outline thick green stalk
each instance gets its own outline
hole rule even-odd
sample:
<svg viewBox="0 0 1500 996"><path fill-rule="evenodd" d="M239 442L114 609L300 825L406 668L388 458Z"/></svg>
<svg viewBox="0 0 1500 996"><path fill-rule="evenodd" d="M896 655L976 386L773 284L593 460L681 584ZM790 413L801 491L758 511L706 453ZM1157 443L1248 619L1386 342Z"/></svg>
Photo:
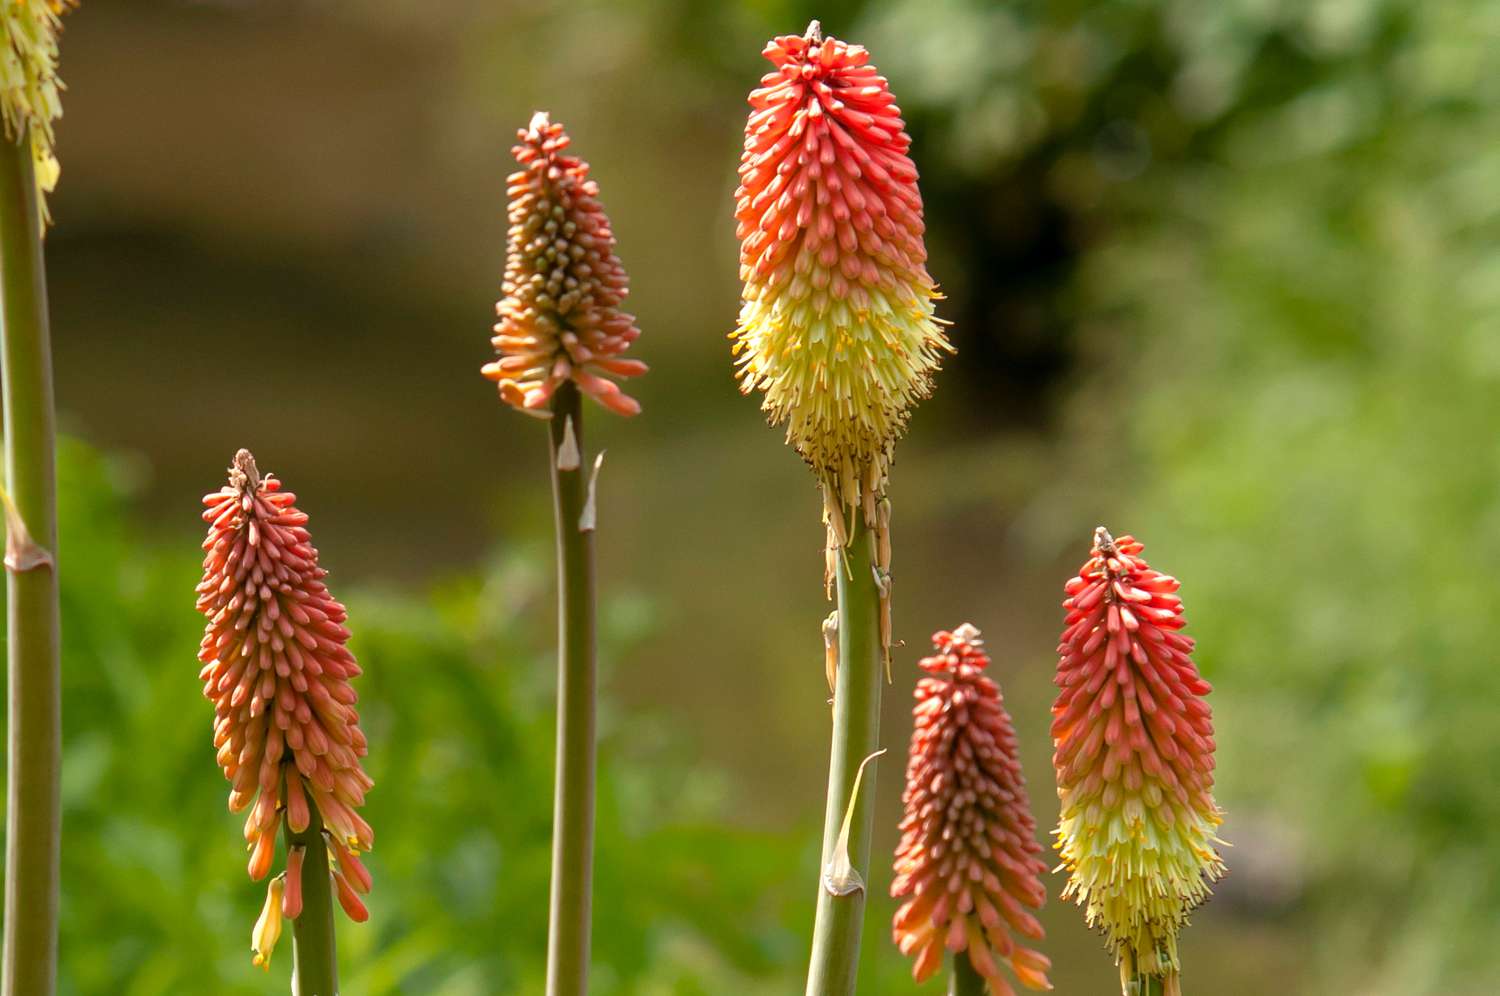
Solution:
<svg viewBox="0 0 1500 996"><path fill-rule="evenodd" d="M582 457L581 397L575 385L568 381L555 392L550 430L550 453L558 565L559 655L555 791L547 982L548 996L581 996L587 992L590 952L595 786L595 611L592 523L582 523L588 488Z"/></svg>
<svg viewBox="0 0 1500 996"><path fill-rule="evenodd" d="M1121 972L1122 996L1163 996L1166 992L1166 982L1162 977L1138 972L1135 960L1127 950L1121 954L1120 968ZM1179 988L1176 995L1180 996Z"/></svg>
<svg viewBox="0 0 1500 996"><path fill-rule="evenodd" d="M1136 977L1133 983L1133 989L1127 992L1127 996L1164 996L1164 982L1162 978L1157 976L1141 975Z"/></svg>
<svg viewBox="0 0 1500 996"><path fill-rule="evenodd" d="M952 972L950 977L949 996L987 996L988 990L986 981L973 966L966 951L952 955Z"/></svg>
<svg viewBox="0 0 1500 996"><path fill-rule="evenodd" d="M0 990L6 996L50 996L55 991L59 900L61 723L59 600L54 554L56 546L56 504L54 408L47 298L37 194L29 135L24 127L15 143L0 138L0 317L3 326L3 409L6 443L6 479L19 517L39 549L16 550L22 538L12 523L7 549L8 718L8 773L3 975Z"/></svg>
<svg viewBox="0 0 1500 996"><path fill-rule="evenodd" d="M879 630L879 598L870 547L870 533L856 513L847 551L847 571L841 566L837 579L839 659L834 696L834 718L816 918L806 996L851 996L855 990L865 903L865 884L873 829L875 773L874 764L866 771L850 825L847 857L860 878L860 886L836 896L824 878L839 843L839 837L860 763L878 749L882 664Z"/></svg>
<svg viewBox="0 0 1500 996"><path fill-rule="evenodd" d="M285 835L288 848L299 845L306 848L301 874L303 908L300 915L293 920L293 965L291 989L293 996L338 996L336 943L331 874L321 815L315 805L310 805L310 825L301 833L294 833L288 824ZM293 769L288 777L298 777Z"/></svg>

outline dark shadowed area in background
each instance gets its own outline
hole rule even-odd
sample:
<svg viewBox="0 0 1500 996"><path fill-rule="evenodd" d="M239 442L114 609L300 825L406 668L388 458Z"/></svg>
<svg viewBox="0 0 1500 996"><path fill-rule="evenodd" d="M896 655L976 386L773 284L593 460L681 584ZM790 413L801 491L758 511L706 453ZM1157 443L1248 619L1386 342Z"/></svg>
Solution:
<svg viewBox="0 0 1500 996"><path fill-rule="evenodd" d="M1230 875L1182 941L1188 992L1478 996L1500 990L1500 811L1493 559L1500 551L1500 77L1491 69L1500 3L1363 0L992 4L988 0L505 2L473 0L93 0L66 19L60 180L48 242L59 403L67 431L63 538L67 689L63 973L69 994L260 993L282 986L289 950L262 980L247 955L260 890L246 882L195 676L197 504L242 445L299 494L335 590L350 603L374 780L373 922L341 932L351 993L540 992L550 788L550 531L543 430L503 407L481 375L504 256L504 193L513 133L540 107L567 126L613 220L651 373L631 386L646 411L628 422L591 410L590 435L605 449L598 556L606 596L597 992L790 993L804 965L829 731L817 603L822 539L814 481L732 381L728 342L739 294L732 208L746 94L761 76L763 41L819 17L828 32L868 46L906 113L927 206L931 262L957 349L900 449L894 475L897 664L887 706L863 992L912 990L889 936L889 874L915 664L931 631L971 620L987 633L1043 828L1056 822L1047 722L1062 583L1086 557L1094 525L1139 535L1154 566L1178 576L1219 728L1218 776ZM1078 911L1053 899L1044 914L1060 994L1108 992L1117 975Z"/></svg>

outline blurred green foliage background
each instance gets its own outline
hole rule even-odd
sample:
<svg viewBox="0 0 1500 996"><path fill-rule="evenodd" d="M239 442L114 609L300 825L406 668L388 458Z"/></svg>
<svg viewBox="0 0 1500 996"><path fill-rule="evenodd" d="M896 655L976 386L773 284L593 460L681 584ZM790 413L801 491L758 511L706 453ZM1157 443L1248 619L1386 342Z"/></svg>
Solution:
<svg viewBox="0 0 1500 996"><path fill-rule="evenodd" d="M893 848L910 689L926 634L970 619L988 633L1044 828L1055 818L1047 711L1061 591L1098 523L1142 537L1153 565L1179 576L1216 714L1230 876L1184 938L1187 986L1194 994L1486 994L1500 991L1500 729L1493 627L1500 618L1500 250L1500 5L1490 0L1267 0L991 3L986 0L502 2L491 0L95 0L66 21L60 182L48 244L61 411L73 437L62 458L66 714L63 977L67 994L250 994L284 989L289 950L264 978L249 965L248 939L262 891L247 880L196 677L198 500L242 445L300 495L335 592L350 603L374 790L373 920L340 932L347 993L539 993L544 942L551 769L551 577L542 431L501 408L480 376L502 261L511 134L539 106L567 125L603 188L642 327L641 419L593 418L591 436L610 451L601 482L600 567L606 599L596 992L610 994L797 992L811 914L828 720L822 665L818 503L810 477L733 385L725 339L738 307L731 202L747 91L759 80L764 39L821 18L828 32L869 45L906 111L928 206L932 262L959 350L915 420L894 475L898 660L885 711L877 856ZM1045 916L1058 993L1109 993L1115 972L1076 910L1053 901ZM873 874L862 992L914 991L888 939L887 860Z"/></svg>

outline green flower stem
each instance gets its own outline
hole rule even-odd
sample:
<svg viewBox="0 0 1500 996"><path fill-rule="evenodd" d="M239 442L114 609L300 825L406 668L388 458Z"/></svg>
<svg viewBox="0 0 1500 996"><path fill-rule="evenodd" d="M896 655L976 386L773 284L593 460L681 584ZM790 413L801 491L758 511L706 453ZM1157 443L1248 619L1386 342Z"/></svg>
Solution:
<svg viewBox="0 0 1500 996"><path fill-rule="evenodd" d="M839 660L834 695L833 729L822 854L813 943L806 996L851 996L855 990L866 894L864 885L843 895L834 895L825 885L823 874L832 859L860 764L878 749L882 664L879 630L879 597L870 549L872 536L856 513L846 557L847 569L840 568L837 579ZM865 775L850 827L847 856L862 882L868 870L873 829L875 772L873 763Z"/></svg>
<svg viewBox="0 0 1500 996"><path fill-rule="evenodd" d="M1136 972L1136 963L1129 952L1125 951L1121 955L1120 967L1121 971L1122 996L1164 996L1165 983L1162 977Z"/></svg>
<svg viewBox="0 0 1500 996"><path fill-rule="evenodd" d="M8 627L8 773L3 975L0 990L6 996L50 996L55 992L59 901L61 721L59 598L55 563L51 558L56 546L56 499L54 406L47 298L39 210L29 134L23 126L16 141L0 140L0 326L3 330L3 412L6 440L6 478L17 512L35 544L7 573ZM23 539L12 528L7 551Z"/></svg>
<svg viewBox="0 0 1500 996"><path fill-rule="evenodd" d="M580 527L587 500L586 468L582 459L581 394L571 381L556 390L550 427L551 459L558 569L559 651L555 792L547 981L548 996L581 996L587 992L590 957L591 907L595 790L595 701L596 689L593 530Z"/></svg>
<svg viewBox="0 0 1500 996"><path fill-rule="evenodd" d="M974 968L966 952L960 952L952 956L952 973L950 977L949 996L985 996L988 992L987 982Z"/></svg>
<svg viewBox="0 0 1500 996"><path fill-rule="evenodd" d="M309 805L310 821L303 833L294 833L288 824L285 835L288 848L299 845L306 847L301 873L303 907L300 915L293 920L293 968L291 989L293 996L338 996L337 959L332 887L327 844L324 839L322 817L315 805ZM293 769L288 771L288 777L299 777Z"/></svg>

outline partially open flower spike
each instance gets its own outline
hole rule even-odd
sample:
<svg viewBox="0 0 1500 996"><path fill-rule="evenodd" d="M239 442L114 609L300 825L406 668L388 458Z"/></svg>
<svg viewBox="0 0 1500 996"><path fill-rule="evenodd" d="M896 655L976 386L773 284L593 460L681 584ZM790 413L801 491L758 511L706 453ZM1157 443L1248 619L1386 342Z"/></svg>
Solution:
<svg viewBox="0 0 1500 996"><path fill-rule="evenodd" d="M269 881L266 903L252 933L253 963L268 969L284 916L294 921L293 993L311 994L338 992L331 899L334 889L368 894L372 879L357 855L373 847L373 831L358 812L372 783L359 760L368 753L351 682L361 671L347 647L346 609L329 592L306 524L308 519L275 476L261 474L251 453L241 449L235 456L226 486L205 497L203 519L209 523L197 608L208 620L199 655L204 694L215 706L214 740L219 763L231 784L229 810L248 813L245 826L251 880L266 879L276 863L279 833L285 824L286 867ZM344 905L354 920L366 919L362 902Z"/></svg>

